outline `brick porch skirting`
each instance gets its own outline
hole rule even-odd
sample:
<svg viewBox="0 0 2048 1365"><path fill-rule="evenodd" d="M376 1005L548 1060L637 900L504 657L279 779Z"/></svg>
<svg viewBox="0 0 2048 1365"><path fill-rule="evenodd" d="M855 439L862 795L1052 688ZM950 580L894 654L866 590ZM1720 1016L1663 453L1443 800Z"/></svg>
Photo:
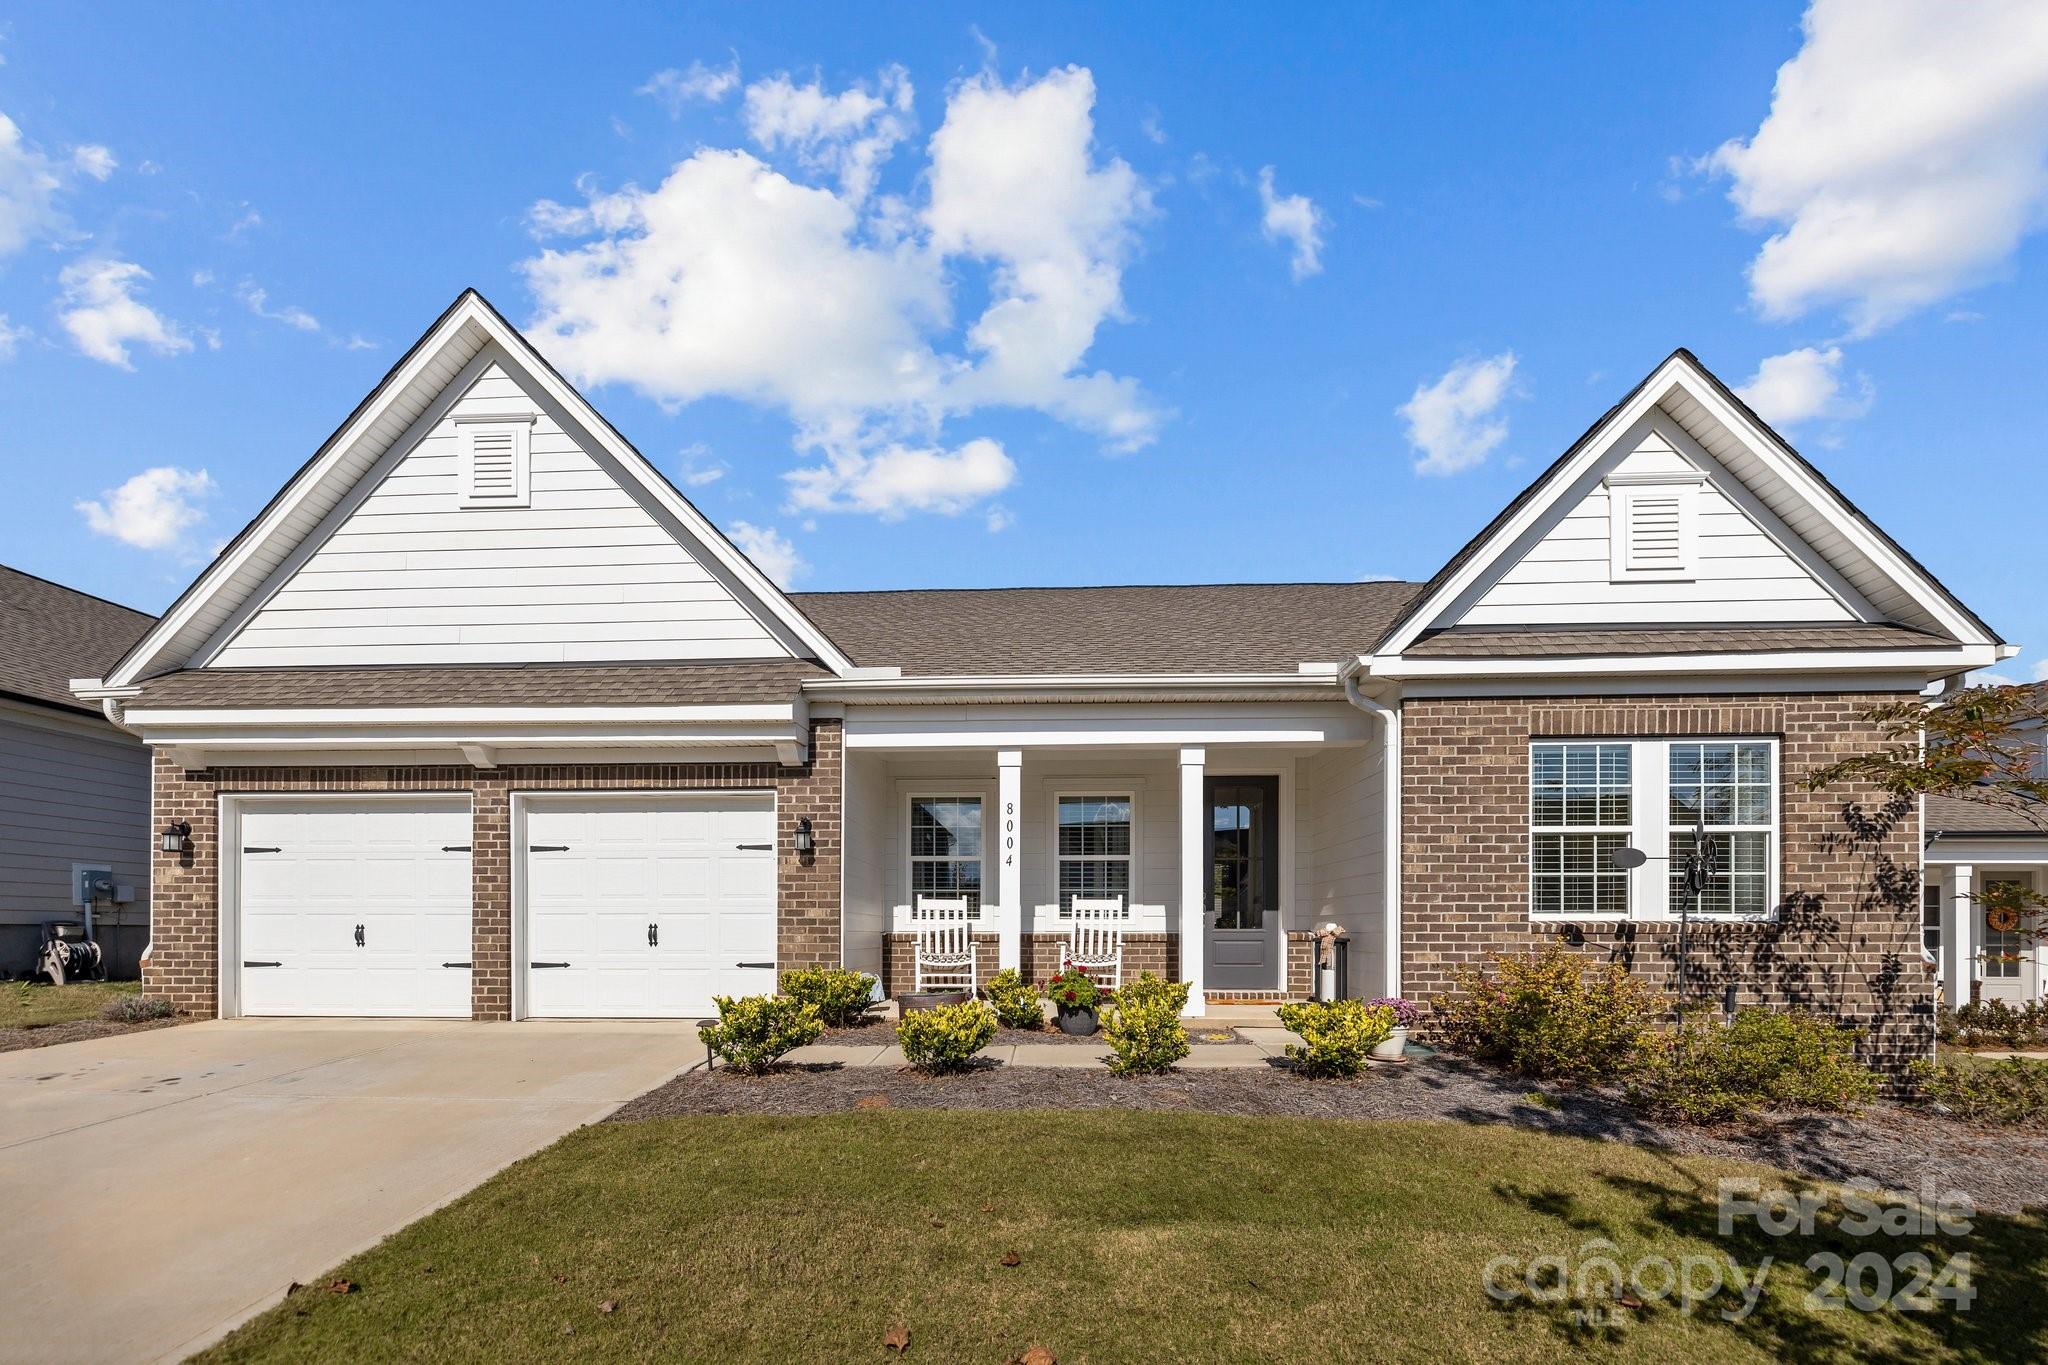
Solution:
<svg viewBox="0 0 2048 1365"><path fill-rule="evenodd" d="M246 793L406 792L467 794L473 807L472 1018L483 1020L511 1017L511 800L512 793L617 790L772 790L777 797L778 961L782 968L840 963L841 773L841 722L822 718L812 724L809 762L799 768L766 763L707 763L520 766L481 770L461 765L231 768L185 771L159 751L154 756L154 828L176 819L191 822L191 850L181 855L153 854L152 948L143 972L146 994L169 999L182 1015L212 1016L217 1010L219 796ZM801 861L792 851L797 820L811 819L816 851Z"/></svg>

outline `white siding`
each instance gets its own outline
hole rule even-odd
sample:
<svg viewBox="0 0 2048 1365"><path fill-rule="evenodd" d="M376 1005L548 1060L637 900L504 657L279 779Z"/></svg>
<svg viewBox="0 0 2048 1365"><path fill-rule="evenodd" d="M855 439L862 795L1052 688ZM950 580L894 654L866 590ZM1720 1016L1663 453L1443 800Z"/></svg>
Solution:
<svg viewBox="0 0 2048 1365"><path fill-rule="evenodd" d="M788 652L701 558L686 546L499 366L492 364L220 651L216 666L280 666L763 658L787 657ZM532 415L530 506L492 509L462 508L456 419L493 415Z"/></svg>
<svg viewBox="0 0 2048 1365"><path fill-rule="evenodd" d="M1660 421L1637 431L1634 442L1602 465L1580 498L1552 519L1509 565L1435 624L1494 625L1555 625L1621 623L1845 622L1859 619L1813 571L1784 547L1792 540L1759 505L1757 511L1774 523L1768 527L1729 494L1741 485L1672 425ZM1710 475L1694 495L1696 563L1691 577L1675 581L1613 581L1609 494L1599 481L1611 474L1697 473ZM1680 442L1696 453L1681 454Z"/></svg>
<svg viewBox="0 0 2048 1365"><path fill-rule="evenodd" d="M19 971L31 965L43 920L77 920L71 886L72 862L111 866L117 881L134 886L137 898L130 905L96 909L95 919L113 971L131 978L147 935L150 828L148 752L141 744L85 717L74 720L37 707L0 703L0 970Z"/></svg>
<svg viewBox="0 0 2048 1365"><path fill-rule="evenodd" d="M1300 765L1300 807L1305 857L1298 928L1333 921L1345 927L1349 936L1348 985L1351 996L1369 998L1382 994L1385 972L1383 747L1376 743L1368 748L1331 748L1304 759Z"/></svg>
<svg viewBox="0 0 2048 1365"><path fill-rule="evenodd" d="M879 976L882 970L883 933L888 922L885 895L888 830L895 806L884 760L848 753L843 766L844 777L842 827L844 839L842 913L842 965Z"/></svg>

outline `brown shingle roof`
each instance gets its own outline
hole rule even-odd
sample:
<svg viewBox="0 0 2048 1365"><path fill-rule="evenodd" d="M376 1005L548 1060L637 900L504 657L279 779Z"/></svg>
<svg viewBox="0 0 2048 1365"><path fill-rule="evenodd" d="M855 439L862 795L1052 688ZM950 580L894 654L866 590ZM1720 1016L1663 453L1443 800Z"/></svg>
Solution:
<svg viewBox="0 0 2048 1365"><path fill-rule="evenodd" d="M1291 672L1302 662L1337 662L1368 648L1419 589L1416 584L1382 581L1358 583L967 589L792 594L799 608L862 666L900 666L906 675L1135 674Z"/></svg>
<svg viewBox="0 0 2048 1365"><path fill-rule="evenodd" d="M1927 836L2003 834L2025 835L2048 839L2048 812L2044 812L2040 821L2031 820L2023 810L1991 802L1948 796L1929 796L1926 801L1924 826Z"/></svg>
<svg viewBox="0 0 2048 1365"><path fill-rule="evenodd" d="M1913 628L1886 624L1786 625L1730 627L1627 627L1520 629L1480 627L1455 628L1422 637L1403 654L1412 658L1493 658L1614 657L1680 654L1924 648L1945 643Z"/></svg>
<svg viewBox="0 0 2048 1365"><path fill-rule="evenodd" d="M397 707L402 706L612 706L787 702L795 697L802 679L826 676L826 670L806 661L589 665L408 666L353 669L218 669L175 672L146 681L131 708Z"/></svg>
<svg viewBox="0 0 2048 1365"><path fill-rule="evenodd" d="M0 565L0 693L71 710L100 714L99 706L74 698L67 685L72 677L101 677L154 622L152 616Z"/></svg>

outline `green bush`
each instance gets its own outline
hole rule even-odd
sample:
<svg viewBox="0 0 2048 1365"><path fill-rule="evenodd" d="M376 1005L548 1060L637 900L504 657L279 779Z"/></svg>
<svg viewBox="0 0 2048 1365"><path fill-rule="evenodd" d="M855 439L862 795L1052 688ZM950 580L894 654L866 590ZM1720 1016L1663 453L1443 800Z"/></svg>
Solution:
<svg viewBox="0 0 2048 1365"><path fill-rule="evenodd" d="M1855 1032L1809 1014L1745 1008L1728 1024L1704 1019L1646 1037L1629 1089L1632 1100L1654 1112L1696 1123L1716 1123L1748 1118L1768 1109L1790 1108L1834 1111L1852 1109L1876 1094L1877 1077L1854 1060Z"/></svg>
<svg viewBox="0 0 2048 1365"><path fill-rule="evenodd" d="M984 989L984 996L1003 1027L1034 1030L1041 1028L1045 1022L1039 991L1016 969L1006 969L991 977Z"/></svg>
<svg viewBox="0 0 2048 1365"><path fill-rule="evenodd" d="M2011 1058L1995 1061L1964 1060L1958 1063L1914 1062L1908 1072L1917 1095L1923 1102L1943 1105L1955 1116L1968 1120L2012 1125L2037 1124L2048 1117L2048 1060Z"/></svg>
<svg viewBox="0 0 2048 1365"><path fill-rule="evenodd" d="M897 1035L908 1063L932 1073L966 1070L975 1055L994 1039L998 1025L996 1013L987 1005L974 999L962 1003L906 1013L898 1024Z"/></svg>
<svg viewBox="0 0 2048 1365"><path fill-rule="evenodd" d="M168 999L135 995L123 995L111 1001L103 1008L101 1016L104 1020L120 1023L138 1023L170 1018L175 1014L175 1007Z"/></svg>
<svg viewBox="0 0 2048 1365"><path fill-rule="evenodd" d="M1118 989L1111 998L1112 1012L1101 1030L1113 1053L1109 1068L1118 1075L1161 1073L1189 1054L1190 1045L1181 1017L1189 995L1189 982L1168 982L1148 972Z"/></svg>
<svg viewBox="0 0 2048 1365"><path fill-rule="evenodd" d="M2033 1001L2015 1007L2001 1000L1977 1000L1955 1010L1943 1006L1938 1017L1937 1034L1943 1043L1966 1048L1993 1048L2018 1049L2048 1042L2048 1006Z"/></svg>
<svg viewBox="0 0 2048 1365"><path fill-rule="evenodd" d="M851 969L814 967L787 971L781 974L780 987L783 994L796 1001L814 1006L822 1023L828 1027L844 1027L861 1023L871 1006L876 977Z"/></svg>
<svg viewBox="0 0 2048 1365"><path fill-rule="evenodd" d="M1590 1082L1611 1082L1625 1075L1653 1021L1667 1011L1666 999L1617 964L1594 964L1555 945L1525 959L1493 955L1497 975L1489 976L1483 968L1464 968L1454 974L1455 994L1434 997L1435 1026L1450 1047L1481 1059L1500 1062L1526 1074Z"/></svg>
<svg viewBox="0 0 2048 1365"><path fill-rule="evenodd" d="M1361 1071L1372 1048L1392 1036L1397 1012L1389 1005L1370 1005L1358 999L1342 999L1328 1002L1299 1002L1282 1005L1278 1012L1282 1025L1302 1038L1302 1045L1288 1044L1284 1054L1293 1061L1296 1073L1313 1077L1353 1077Z"/></svg>
<svg viewBox="0 0 2048 1365"><path fill-rule="evenodd" d="M719 1022L699 1027L699 1037L712 1052L734 1070L749 1074L765 1071L787 1052L816 1040L824 1029L815 1005L783 997L753 996L738 998L714 996L720 1015Z"/></svg>

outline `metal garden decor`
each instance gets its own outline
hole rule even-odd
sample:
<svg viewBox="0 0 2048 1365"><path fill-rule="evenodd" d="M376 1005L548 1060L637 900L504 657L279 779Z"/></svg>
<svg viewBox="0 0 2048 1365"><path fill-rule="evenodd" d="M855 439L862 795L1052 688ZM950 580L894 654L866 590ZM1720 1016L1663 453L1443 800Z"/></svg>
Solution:
<svg viewBox="0 0 2048 1365"><path fill-rule="evenodd" d="M1720 870L1719 846L1716 840L1705 832L1703 811L1697 816L1690 848L1680 864L1680 878L1685 894L1680 903L1678 948L1679 994L1684 997L1690 976L1690 919L1699 913L1706 889ZM1633 870L1651 860L1651 855L1633 847L1624 846L1611 853L1612 865L1623 870Z"/></svg>

